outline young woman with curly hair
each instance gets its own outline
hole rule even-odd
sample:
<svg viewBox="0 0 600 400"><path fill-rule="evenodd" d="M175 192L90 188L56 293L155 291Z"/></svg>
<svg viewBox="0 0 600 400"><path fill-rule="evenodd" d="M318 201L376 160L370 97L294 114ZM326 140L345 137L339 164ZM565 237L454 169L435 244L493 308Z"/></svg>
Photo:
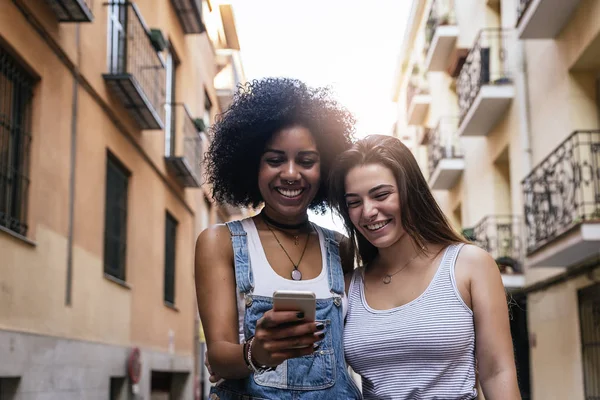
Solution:
<svg viewBox="0 0 600 400"><path fill-rule="evenodd" d="M345 356L352 368L362 376L364 399L477 399L476 370L486 399L520 400L515 367L505 292L497 265L491 256L478 247L469 244L453 230L435 200L410 150L397 139L389 136L374 135L361 140L340 156L332 169L330 178L332 202L343 218L362 266L347 275L348 299L349 303L344 335Z"/></svg>
<svg viewBox="0 0 600 400"><path fill-rule="evenodd" d="M199 235L196 248L196 285L198 306L208 346L207 356L212 372L225 380L211 389L211 399L360 399L361 395L348 373L343 353L342 330L346 302L342 261L351 269L354 259L340 254L338 234L308 222L307 209L324 210L327 197L327 176L334 158L349 147L355 119L333 99L326 89L309 88L299 81L290 79L263 79L239 88L230 107L211 128L213 137L207 160L208 181L218 202L244 207L264 205L260 213L254 217L210 227ZM282 289L312 291L317 297L316 321L305 321L303 313L272 311L272 292Z"/></svg>

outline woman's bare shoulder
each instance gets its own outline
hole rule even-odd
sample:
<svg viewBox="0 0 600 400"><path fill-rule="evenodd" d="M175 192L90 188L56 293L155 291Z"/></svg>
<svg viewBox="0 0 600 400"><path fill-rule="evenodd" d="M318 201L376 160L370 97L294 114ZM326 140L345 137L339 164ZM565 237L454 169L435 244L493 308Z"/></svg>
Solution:
<svg viewBox="0 0 600 400"><path fill-rule="evenodd" d="M225 224L217 224L209 227L200 233L196 242L196 263L203 261L221 261L233 259L233 252L231 244L230 234L229 230Z"/></svg>

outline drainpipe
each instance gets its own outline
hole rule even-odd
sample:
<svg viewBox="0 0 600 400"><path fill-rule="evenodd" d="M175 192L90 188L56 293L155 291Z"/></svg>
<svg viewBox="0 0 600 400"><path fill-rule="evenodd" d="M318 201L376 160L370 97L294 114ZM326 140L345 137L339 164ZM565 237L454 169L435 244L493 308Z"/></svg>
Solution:
<svg viewBox="0 0 600 400"><path fill-rule="evenodd" d="M519 141L523 150L523 164L522 166L520 180L526 176L531 172L532 166L531 132L530 125L529 95L527 83L528 79L527 72L527 63L524 44L521 40L515 39L516 70L515 73L516 95L518 108L519 128Z"/></svg>
<svg viewBox="0 0 600 400"><path fill-rule="evenodd" d="M75 38L77 53L77 61L73 73L72 102L71 132L70 161L69 197L68 222L67 253L66 283L65 296L65 306L72 306L72 291L73 269L73 247L74 225L75 189L76 154L77 136L78 106L79 70L81 52L80 43L80 24L76 23Z"/></svg>

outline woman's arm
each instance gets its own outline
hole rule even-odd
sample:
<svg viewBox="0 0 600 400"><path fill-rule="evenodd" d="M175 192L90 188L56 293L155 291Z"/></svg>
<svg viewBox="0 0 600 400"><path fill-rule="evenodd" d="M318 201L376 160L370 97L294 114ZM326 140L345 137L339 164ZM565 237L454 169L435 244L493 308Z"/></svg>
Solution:
<svg viewBox="0 0 600 400"><path fill-rule="evenodd" d="M509 323L508 308L505 290L497 264L487 252L473 245L465 245L460 253L456 265L457 282L466 282L468 292L465 301L472 308L474 316L476 343L476 356L481 386L486 399L491 400L501 399L506 400L521 399L520 392L518 387L512 342Z"/></svg>
<svg viewBox="0 0 600 400"><path fill-rule="evenodd" d="M226 226L218 225L209 228L201 233L196 243L195 264L195 278L198 307L207 343L207 359L214 374L227 379L237 379L247 377L250 372L244 359L243 345L239 343L237 302L233 254L229 232ZM318 330L323 328L314 322L303 322L303 317L299 317L296 312L276 312L269 310L257 322L255 337L252 346L252 356L254 363L259 365L276 366L286 359L310 354L314 351L313 344L320 339ZM299 345L307 346L298 350Z"/></svg>
<svg viewBox="0 0 600 400"><path fill-rule="evenodd" d="M238 328L238 319L235 277L233 265L233 252L229 232L226 226L222 225L210 227L201 233L197 240L195 255L195 278L198 307L208 347L207 356L212 370L219 376L232 379L246 377L250 373L244 360L242 347L239 343Z"/></svg>

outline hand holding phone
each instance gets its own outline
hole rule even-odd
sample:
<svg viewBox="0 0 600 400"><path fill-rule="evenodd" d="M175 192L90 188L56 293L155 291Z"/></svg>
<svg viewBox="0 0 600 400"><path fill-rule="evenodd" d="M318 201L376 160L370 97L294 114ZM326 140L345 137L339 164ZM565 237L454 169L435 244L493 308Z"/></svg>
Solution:
<svg viewBox="0 0 600 400"><path fill-rule="evenodd" d="M276 290L273 295L273 307L274 311L295 311L304 313L304 321L315 321L316 313L316 297L314 293L309 291Z"/></svg>

